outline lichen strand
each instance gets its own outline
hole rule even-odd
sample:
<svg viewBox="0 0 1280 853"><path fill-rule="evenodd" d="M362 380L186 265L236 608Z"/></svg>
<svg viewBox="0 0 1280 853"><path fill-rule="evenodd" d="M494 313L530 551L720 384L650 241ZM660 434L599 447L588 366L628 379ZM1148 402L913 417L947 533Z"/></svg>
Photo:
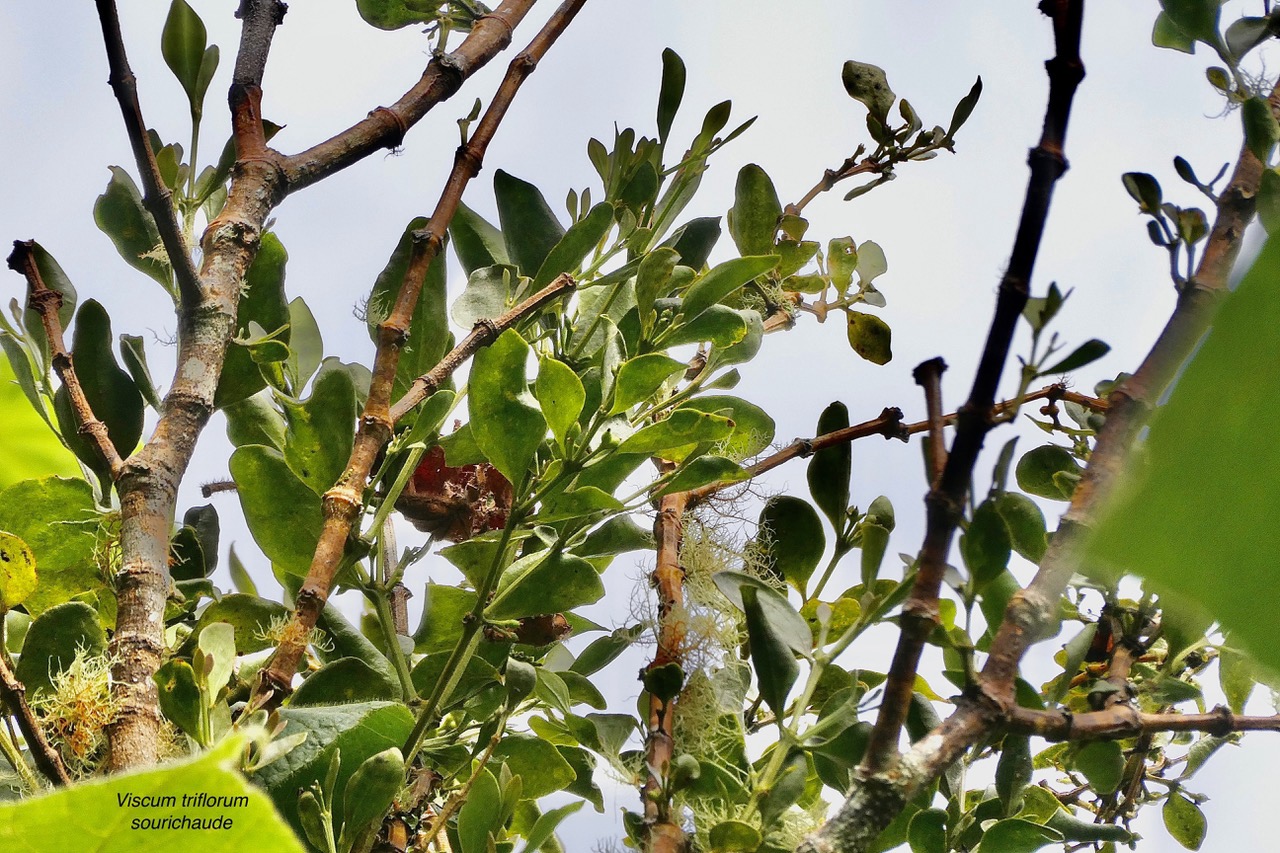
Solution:
<svg viewBox="0 0 1280 853"><path fill-rule="evenodd" d="M117 718L121 702L112 694L110 673L112 661L109 657L79 649L70 665L53 676L52 689L33 696L31 703L49 740L58 750L69 771L77 777L90 776L103 756L106 745L105 729Z"/></svg>

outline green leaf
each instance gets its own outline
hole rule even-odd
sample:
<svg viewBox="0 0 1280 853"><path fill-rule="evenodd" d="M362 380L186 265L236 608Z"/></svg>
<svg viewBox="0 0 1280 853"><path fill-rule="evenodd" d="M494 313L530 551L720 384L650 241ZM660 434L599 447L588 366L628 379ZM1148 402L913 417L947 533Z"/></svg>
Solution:
<svg viewBox="0 0 1280 853"><path fill-rule="evenodd" d="M1236 714L1243 713L1246 704L1256 685L1255 669L1248 657L1229 647L1222 647L1219 651L1219 683L1227 700L1228 707Z"/></svg>
<svg viewBox="0 0 1280 853"><path fill-rule="evenodd" d="M733 423L733 433L718 445L717 450L719 454L737 459L747 459L755 456L769 447L775 437L775 422L763 409L741 398L725 395L704 395L681 404L677 410L693 410L727 416Z"/></svg>
<svg viewBox="0 0 1280 853"><path fill-rule="evenodd" d="M1152 40L1153 45L1194 55L1195 49L1195 39L1188 36L1176 25L1166 12L1160 12L1153 27Z"/></svg>
<svg viewBox="0 0 1280 853"><path fill-rule="evenodd" d="M907 831L907 840L912 853L946 853L947 849L945 824L947 819L947 813L939 809L928 809L917 813L911 818Z"/></svg>
<svg viewBox="0 0 1280 853"><path fill-rule="evenodd" d="M573 549L575 553L584 556L614 555L636 550L647 550L655 547L651 530L641 527L628 514L608 519L588 535L585 541Z"/></svg>
<svg viewBox="0 0 1280 853"><path fill-rule="evenodd" d="M816 451L811 458L806 473L809 488L815 502L826 516L838 534L843 530L850 498L850 483L852 450L849 442L842 442ZM836 401L827 406L819 417L816 435L825 435L849 427L848 409L842 402Z"/></svg>
<svg viewBox="0 0 1280 853"><path fill-rule="evenodd" d="M1273 522L1280 511L1280 473L1271 437L1280 414L1280 353L1262 345L1280 322L1280 302L1274 298L1273 283L1280 274L1280 240L1270 239L1237 289L1227 298L1198 354L1185 369L1168 402L1154 419L1145 445L1148 465L1126 473L1125 486L1102 516L1084 562L1123 568L1147 578L1152 589L1169 595L1173 602L1194 602L1220 621L1236 645L1243 645L1260 664L1280 671L1280 650L1268 625L1273 621L1275 567L1267 556L1280 547L1280 528ZM1214 413L1212 435L1206 435L1206 413Z"/></svg>
<svg viewBox="0 0 1280 853"><path fill-rule="evenodd" d="M604 513L613 514L623 510L623 504L613 496L595 486L583 486L562 492L548 499L537 516L540 522L547 523L575 518L583 518Z"/></svg>
<svg viewBox="0 0 1280 853"><path fill-rule="evenodd" d="M758 681L760 695L779 719L786 710L788 696L799 674L799 667L792 650L770 620L759 599L761 590L758 586L745 584L740 587L740 593L746 618L750 656ZM806 625L806 637L810 634Z"/></svg>
<svg viewBox="0 0 1280 853"><path fill-rule="evenodd" d="M683 374L687 367L685 363L661 353L650 353L634 357L623 363L617 372L614 395L614 402L609 415L624 413L637 404L647 400L658 391L669 378L678 374Z"/></svg>
<svg viewBox="0 0 1280 853"><path fill-rule="evenodd" d="M500 169L495 172L494 188L500 223L509 258L524 275L532 277L540 268L552 250L566 234L541 192L534 186Z"/></svg>
<svg viewBox="0 0 1280 853"><path fill-rule="evenodd" d="M202 104L218 60L217 48L213 47L206 53L207 35L205 27L197 13L183 0L173 0L168 13L161 36L161 51L166 64L182 86L188 98L192 115L198 117L202 111Z"/></svg>
<svg viewBox="0 0 1280 853"><path fill-rule="evenodd" d="M548 357L542 357L539 363L539 369L534 390L541 409L558 444L564 449L572 427L576 425L585 401L585 391L581 380L572 369L562 362Z"/></svg>
<svg viewBox="0 0 1280 853"><path fill-rule="evenodd" d="M1070 689L1072 680L1079 671L1091 647L1097 631L1097 623L1090 623L1064 645L1065 657L1063 673L1053 682L1054 686L1046 695L1046 702L1050 705L1057 705Z"/></svg>
<svg viewBox="0 0 1280 853"><path fill-rule="evenodd" d="M983 853L1032 853L1050 844L1059 843L1063 840L1062 833L1030 821L1017 818L1011 818L1000 821L989 827L983 835L979 850Z"/></svg>
<svg viewBox="0 0 1280 853"><path fill-rule="evenodd" d="M404 783L405 763L400 748L390 747L367 758L358 766L345 786L344 797L344 815L342 833L343 840L354 842L358 834L376 821L380 824L383 815Z"/></svg>
<svg viewBox="0 0 1280 853"><path fill-rule="evenodd" d="M682 322L661 338L663 346L672 347L689 343L709 342L714 346L719 348L730 347L746 339L749 332L744 313L722 305L714 305L688 322ZM716 359L723 365L723 359Z"/></svg>
<svg viewBox="0 0 1280 853"><path fill-rule="evenodd" d="M1186 849L1194 851L1199 850L1206 836L1207 824L1204 814L1197 805L1177 791L1170 793L1162 809L1162 816L1166 828L1174 839Z"/></svg>
<svg viewBox="0 0 1280 853"><path fill-rule="evenodd" d="M529 389L525 374L529 347L517 331L508 329L489 346L476 353L470 375L468 400L471 430L477 444L494 466L513 484L519 484L532 463L535 452L544 439L548 424Z"/></svg>
<svg viewBox="0 0 1280 853"><path fill-rule="evenodd" d="M390 31L417 24L431 24L441 19L442 2L418 2L418 0L356 0L357 9L362 19L370 25L380 29Z"/></svg>
<svg viewBox="0 0 1280 853"><path fill-rule="evenodd" d="M227 421L227 438L236 447L252 444L258 444L282 450L284 446L286 425L283 417L271 400L270 394L259 393L227 407L224 411Z"/></svg>
<svg viewBox="0 0 1280 853"><path fill-rule="evenodd" d="M80 468L74 456L64 445L53 427L43 398L37 389L30 361L23 347L7 334L0 331L0 345L8 358L0 362L0 445L6 449L6 463L0 470L0 488L24 480L55 474L80 477Z"/></svg>
<svg viewBox="0 0 1280 853"><path fill-rule="evenodd" d="M978 506L967 530L961 537L961 551L966 565L970 572L976 589L980 588L1006 570L1011 553L1011 541L1009 531L993 500L987 500Z"/></svg>
<svg viewBox="0 0 1280 853"><path fill-rule="evenodd" d="M1107 354L1110 350L1110 346L1098 339L1091 339L1078 347L1069 355L1052 366L1038 373L1039 376L1062 374L1070 372L1093 362Z"/></svg>
<svg viewBox="0 0 1280 853"><path fill-rule="evenodd" d="M863 103L871 114L883 123L896 100L896 96L888 84L884 70L874 65L849 60L845 62L842 68L842 81L849 96Z"/></svg>
<svg viewBox="0 0 1280 853"><path fill-rule="evenodd" d="M1031 782L1033 769L1028 736L1007 734L1003 740L1000 756L996 769L996 789L1004 808L1004 814L1011 815L1018 813L1021 808L1023 800L1023 792Z"/></svg>
<svg viewBox="0 0 1280 853"><path fill-rule="evenodd" d="M1131 172L1122 175L1122 181L1126 189L1134 200L1138 202L1142 212L1152 214L1159 212L1162 204L1162 192L1158 181L1150 174L1138 172Z"/></svg>
<svg viewBox="0 0 1280 853"><path fill-rule="evenodd" d="M273 622L278 622L290 615L290 611L279 603L250 594L232 593L212 602L202 611L192 634L198 634L209 625L216 623L226 623L234 628L235 645L237 654L248 654L272 647L275 643L266 636Z"/></svg>
<svg viewBox="0 0 1280 853"><path fill-rule="evenodd" d="M1246 100L1242 105L1241 112L1246 143L1255 156L1266 163L1274 145L1280 138L1280 124L1275 117L1268 100L1261 96L1255 96Z"/></svg>
<svg viewBox="0 0 1280 853"><path fill-rule="evenodd" d="M71 664L79 650L92 655L105 653L107 646L106 636L95 609L80 601L69 601L49 608L33 620L28 630L14 673L32 697L38 698L45 692L52 689L54 678Z"/></svg>
<svg viewBox="0 0 1280 853"><path fill-rule="evenodd" d="M124 334L120 336L120 353L127 371L148 405L158 412L162 409L162 401L150 374L146 359L142 337Z"/></svg>
<svg viewBox="0 0 1280 853"><path fill-rule="evenodd" d="M294 474L280 451L260 445L244 445L234 450L229 461L229 468L250 532L265 555L286 573L301 577L307 575L323 523L320 497Z"/></svg>
<svg viewBox="0 0 1280 853"><path fill-rule="evenodd" d="M1186 37L1212 45L1218 41L1218 22L1220 14L1220 0L1161 0L1161 5L1170 23L1183 33Z"/></svg>
<svg viewBox="0 0 1280 853"><path fill-rule="evenodd" d="M979 99L983 88L981 77L979 75L970 91L956 104L947 132L947 137L952 137L969 118Z"/></svg>
<svg viewBox="0 0 1280 853"><path fill-rule="evenodd" d="M735 293L749 282L777 266L780 257L772 255L741 257L720 263L695 280L684 294L681 307L686 321L691 320L713 305L720 303Z"/></svg>
<svg viewBox="0 0 1280 853"><path fill-rule="evenodd" d="M461 202L449 226L449 232L454 249L465 272L469 275L477 269L510 263L501 231Z"/></svg>
<svg viewBox="0 0 1280 853"><path fill-rule="evenodd" d="M0 615L22 603L37 588L37 580L35 556L30 548L21 538L10 533L0 531Z"/></svg>
<svg viewBox="0 0 1280 853"><path fill-rule="evenodd" d="M198 742L207 736L202 728L202 722L206 717L202 706L203 700L195 672L190 664L184 660L173 658L164 663L153 676L157 689L158 702L164 717Z"/></svg>
<svg viewBox="0 0 1280 853"><path fill-rule="evenodd" d="M754 576L732 571L721 571L713 575L713 580L719 590L736 606L745 612L745 598L742 591L749 587L754 589L761 613L770 626L771 635L781 640L791 651L804 657L809 657L812 650L812 634L807 623L782 593L778 592Z"/></svg>
<svg viewBox="0 0 1280 853"><path fill-rule="evenodd" d="M0 805L0 846L12 850L30 849L36 839L75 839L78 848L106 851L191 848L193 835L202 853L230 853L246 849L285 853L305 853L302 844L275 812L268 797L236 771L246 748L246 738L235 734L210 751L194 759L129 774L89 781L9 805ZM169 805L173 813L203 821L221 821L208 829L194 830L188 826L152 827L151 821L162 821L171 811L149 807L154 803ZM235 798L234 810L211 806L179 808L183 794L198 792L216 798Z"/></svg>
<svg viewBox="0 0 1280 853"><path fill-rule="evenodd" d="M1008 528L1012 549L1032 562L1038 564L1047 548L1046 523L1042 512L1036 503L1024 495L1014 492L1003 492L992 499L996 509Z"/></svg>
<svg viewBox="0 0 1280 853"><path fill-rule="evenodd" d="M506 763L511 772L523 780L522 795L529 799L537 799L564 788L575 780L576 774L571 766L551 743L530 735L512 734L504 738L493 751L495 759Z"/></svg>
<svg viewBox="0 0 1280 853"><path fill-rule="evenodd" d="M884 365L892 359L891 342L891 330L887 323L875 315L850 310L845 312L847 317L847 335L850 346L861 357L878 365Z"/></svg>
<svg viewBox="0 0 1280 853"><path fill-rule="evenodd" d="M502 796L497 780L489 769L481 767L459 812L458 823L458 836L460 853L485 853L491 849L490 835L500 831L499 820Z"/></svg>
<svg viewBox="0 0 1280 853"><path fill-rule="evenodd" d="M279 812L300 834L301 826L298 815L298 791L326 780L334 754L340 752L341 762L337 776L324 788L328 791L343 792L355 770L368 758L391 747L404 745L413 726L413 716L403 704L373 702L326 707L281 709L279 715L286 724L280 738L305 733L306 737L302 743L255 774L256 781L268 790Z"/></svg>
<svg viewBox="0 0 1280 853"><path fill-rule="evenodd" d="M100 520L95 511L92 487L82 479L49 477L18 482L0 492L0 529L21 538L35 555L38 585L23 601L28 613L35 615L80 593L88 591L106 594L108 590L95 558L96 536Z"/></svg>
<svg viewBox="0 0 1280 853"><path fill-rule="evenodd" d="M661 489L657 496L695 489L713 483L721 483L726 485L750 479L750 474L734 461L720 456L706 455L694 459L683 467L669 483Z"/></svg>
<svg viewBox="0 0 1280 853"><path fill-rule="evenodd" d="M570 671L589 676L602 669L614 660L635 642L639 634L635 627L615 629L610 635L593 640L578 656L570 667Z"/></svg>
<svg viewBox="0 0 1280 853"><path fill-rule="evenodd" d="M357 657L340 657L329 662L311 674L295 691L290 698L290 708L338 705L370 701L391 700L399 698L401 691L399 684L391 678L389 673L375 668Z"/></svg>
<svg viewBox="0 0 1280 853"><path fill-rule="evenodd" d="M682 101L686 79L686 70L683 61L674 50L667 48L662 53L663 70L657 109L657 124L660 141L664 144L669 134L672 123Z"/></svg>
<svg viewBox="0 0 1280 853"><path fill-rule="evenodd" d="M603 202L596 205L581 219L573 224L559 241L550 251L538 269L532 286L536 290L550 284L559 274L576 269L593 249L604 239L614 222L614 209L612 204Z"/></svg>
<svg viewBox="0 0 1280 853"><path fill-rule="evenodd" d="M1064 448L1054 445L1044 445L1023 455L1016 466L1015 475L1019 486L1025 491L1036 496L1057 500L1069 500L1074 489L1074 484L1081 474L1082 469L1070 452Z"/></svg>
<svg viewBox="0 0 1280 853"><path fill-rule="evenodd" d="M799 750L794 750L787 756L774 782L760 799L759 807L762 821L765 827L771 826L789 809L798 802L804 794L808 775L808 761L804 752ZM773 748L784 748L781 743Z"/></svg>
<svg viewBox="0 0 1280 853"><path fill-rule="evenodd" d="M250 337L249 325L252 321L265 330L274 331L291 323L290 308L286 302L284 286L288 253L276 235L268 231L263 234L253 263L246 274L244 292L240 300L236 319L237 335L242 340ZM222 408L246 399L264 388L267 384L248 347L233 342L228 348L215 397L215 406ZM289 328L276 338L287 345L293 342Z"/></svg>
<svg viewBox="0 0 1280 853"><path fill-rule="evenodd" d="M1076 753L1072 762L1074 768L1085 776L1095 791L1101 795L1111 794L1117 790L1123 778L1125 761L1120 744L1115 741L1095 741L1083 745Z"/></svg>
<svg viewBox="0 0 1280 853"><path fill-rule="evenodd" d="M291 471L318 496L335 484L347 465L353 444L357 409L355 393L349 374L340 369L325 369L317 378L311 395L302 405L285 401L286 429L283 455Z"/></svg>
<svg viewBox="0 0 1280 853"><path fill-rule="evenodd" d="M129 457L136 448L142 435L144 407L143 399L129 375L119 367L112 350L113 337L109 318L105 309L96 300L87 300L77 311L72 350L76 373L94 416L105 423L111 443L123 459ZM112 481L109 469L96 450L78 430L79 425L72 410L69 396L65 388L60 388L55 395L55 410L64 439L85 465L97 473L105 486Z"/></svg>
<svg viewBox="0 0 1280 853"><path fill-rule="evenodd" d="M805 596L808 581L821 559L826 548L826 539L818 514L807 501L787 495L780 495L769 499L761 511L759 518L760 537L765 547L766 559L771 570Z"/></svg>
<svg viewBox="0 0 1280 853"><path fill-rule="evenodd" d="M641 259L636 275L635 289L638 313L647 330L649 326L649 314L653 309L655 300L667 297L670 292L672 275L679 260L679 255L676 250L668 247L661 247L650 252Z"/></svg>
<svg viewBox="0 0 1280 853"><path fill-rule="evenodd" d="M584 559L569 554L540 552L520 559L510 567L497 594L485 610L486 618L494 620L513 619L536 615L559 613L599 600L605 591L598 573L592 565Z"/></svg>
<svg viewBox="0 0 1280 853"><path fill-rule="evenodd" d="M733 422L727 418L690 409L676 409L669 417L641 429L624 440L619 447L619 452L654 455L660 454L673 461L680 462L700 444L722 441L732 434Z"/></svg>
<svg viewBox="0 0 1280 853"><path fill-rule="evenodd" d="M871 584L877 578L883 558L888 546L890 529L880 524L867 521L860 527L861 543L861 556L860 561L861 579L864 584Z"/></svg>
<svg viewBox="0 0 1280 853"><path fill-rule="evenodd" d="M679 255L679 264L700 271L706 264L710 254L721 234L720 217L701 217L689 221L675 230L670 237L662 245L676 250Z"/></svg>
<svg viewBox="0 0 1280 853"><path fill-rule="evenodd" d="M464 617L474 609L477 597L475 592L457 587L441 585L429 582L426 587L423 614L418 628L413 635L416 653L425 654L450 650L456 645L462 634Z"/></svg>
<svg viewBox="0 0 1280 853"><path fill-rule="evenodd" d="M782 212L782 208L772 181L764 170L756 164L748 164L739 171L735 187L735 198L734 205L727 215L727 224L730 235L742 256L767 255L775 252L775 237Z"/></svg>
<svg viewBox="0 0 1280 853"><path fill-rule="evenodd" d="M112 241L121 257L131 266L151 277L176 299L176 291L172 282L171 267L162 247L159 232L152 216L144 208L140 191L130 175L120 167L112 166L110 170L112 176L105 191L96 200L94 208L95 223Z"/></svg>

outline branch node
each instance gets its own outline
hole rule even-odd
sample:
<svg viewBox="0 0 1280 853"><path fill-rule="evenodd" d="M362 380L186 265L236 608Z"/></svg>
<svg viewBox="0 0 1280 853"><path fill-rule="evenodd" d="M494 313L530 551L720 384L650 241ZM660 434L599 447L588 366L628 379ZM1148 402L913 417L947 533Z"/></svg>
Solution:
<svg viewBox="0 0 1280 853"><path fill-rule="evenodd" d="M504 35L500 37L503 49L510 44L513 37L514 31L513 25L508 21L506 17L496 12L489 12L476 19L477 24L483 21L487 21L491 20L496 22L504 29Z"/></svg>
<svg viewBox="0 0 1280 853"><path fill-rule="evenodd" d="M480 318L475 323L472 330L480 334L487 340L495 338L500 334L499 324L490 318Z"/></svg>
<svg viewBox="0 0 1280 853"><path fill-rule="evenodd" d="M409 126L402 116L394 109L379 105L367 114L371 117L378 115L384 115L389 116L396 128L394 136L389 139L385 147L393 149L400 147L408 131Z"/></svg>

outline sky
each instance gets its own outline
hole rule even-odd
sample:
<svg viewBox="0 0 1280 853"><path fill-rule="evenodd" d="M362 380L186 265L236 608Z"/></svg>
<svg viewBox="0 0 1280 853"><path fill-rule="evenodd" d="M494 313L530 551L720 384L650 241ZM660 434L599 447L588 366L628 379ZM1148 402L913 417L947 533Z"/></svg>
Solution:
<svg viewBox="0 0 1280 853"><path fill-rule="evenodd" d="M725 213L739 167L756 162L771 175L783 201L795 200L866 138L862 108L844 94L838 71L847 58L881 65L898 95L908 98L928 126L947 123L953 106L981 75L983 100L958 137L957 153L901 168L898 180L850 203L828 192L805 210L817 240L847 235L881 244L890 270L876 283L889 302L879 313L894 328L893 361L879 368L851 354L838 316L822 326L806 315L790 332L772 335L734 393L763 405L776 418L778 442L813 434L819 412L832 400L843 400L857 422L893 405L919 420L924 406L910 370L928 357L945 357L944 400L953 409L967 393L1010 247L1026 183L1026 151L1039 137L1047 84L1041 65L1052 53L1051 29L1030 0L956 3L720 0L591 0L518 95L465 202L495 220L490 180L497 167L537 184L556 209L569 188L600 187L584 151L589 136L610 140L615 124L652 134L662 48L673 47L688 65L688 86L673 138L690 139L708 106L732 98L732 124L759 115L754 127L715 157L687 217ZM1071 168L1059 185L1032 287L1042 294L1051 282L1075 290L1054 328L1073 344L1101 337L1113 350L1074 379L1080 391L1139 363L1174 305L1165 254L1152 245L1119 176L1129 170L1153 172L1176 202L1194 206L1205 199L1175 178L1170 160L1181 154L1205 177L1236 156L1240 125L1203 78L1209 58L1154 49L1148 38L1159 5L1153 0L1088 4L1082 50L1088 73L1077 95L1066 146ZM57 257L81 293L107 306L117 333L144 334L154 377L167 386L174 317L154 282L123 264L91 219L113 163L134 170L107 73L96 17L85 3L55 15L45 3L0 6L0 239L36 239ZM409 219L429 212L450 166L460 118L476 97L488 101L510 54L495 61L412 131L400 152L378 154L281 204L274 227L290 254L287 291L308 301L326 338L326 354L370 362L373 348L354 312ZM264 116L286 127L273 143L287 154L306 148L398 96L418 77L427 58L428 41L413 28L386 34L361 23L350 0L294 2L276 39L264 82ZM1209 794L1207 849L1257 849L1256 837L1280 831L1280 817L1251 791L1280 762L1280 741L1262 733L1219 755L1196 777L1195 788ZM882 493L899 509L891 552L917 550L923 529L920 448L875 440L854 445L854 500L863 506ZM123 28L147 120L166 140L186 142L185 98L158 54L164 3L121 3ZM192 0L224 58L207 100L202 160L217 154L230 129L223 101L239 32L232 3ZM199 483L224 476L228 447L219 415L206 430L178 506L200 505ZM217 502L225 536L252 567L262 568L233 499ZM1138 825L1143 852L1179 850L1150 808ZM617 809L636 805L632 791L616 788L589 834L612 834ZM770 475L763 488L805 494L802 462ZM638 689L624 665L609 688L624 708ZM543 0L514 38L523 45L554 7ZM610 583L630 583L645 570L643 560L612 569ZM435 557L416 569L416 582L449 577ZM889 636L858 647L873 661L886 661ZM21 298L22 280L8 274L0 298ZM725 238L712 261L730 257L733 245ZM449 287L456 296L464 282L456 266ZM985 456L977 470L981 482L995 460ZM1033 651L1046 660L1062 639ZM1226 14L1258 5L1232 2ZM1024 427L1022 450L1037 441Z"/></svg>

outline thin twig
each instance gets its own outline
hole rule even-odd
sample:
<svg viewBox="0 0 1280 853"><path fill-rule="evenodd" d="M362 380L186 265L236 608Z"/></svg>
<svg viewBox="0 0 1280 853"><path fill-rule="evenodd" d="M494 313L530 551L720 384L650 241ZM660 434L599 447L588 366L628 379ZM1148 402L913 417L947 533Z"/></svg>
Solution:
<svg viewBox="0 0 1280 853"><path fill-rule="evenodd" d="M895 407L885 408L877 418L808 439L798 439L777 452L746 467L749 477L753 479L795 458L805 458L822 449L875 435L906 440L909 436L928 431L931 427L929 419L903 425L901 410ZM1071 401L1095 412L1103 413L1107 412L1107 402L1068 390L1063 384L1059 383L996 404L993 408L993 417L1005 417L1023 404L1042 399ZM688 492L690 507L697 505L716 494L742 481L711 483ZM952 425L959 419L959 412L942 415L941 421L944 426Z"/></svg>
<svg viewBox="0 0 1280 853"><path fill-rule="evenodd" d="M119 104L144 191L143 204L154 220L175 277L183 304L193 306L200 302L202 287L178 220L171 195L161 176L149 139L137 92L136 79L129 64L114 0L96 0L110 70L109 83Z"/></svg>
<svg viewBox="0 0 1280 853"><path fill-rule="evenodd" d="M1130 738L1160 732L1204 732L1222 737L1234 732L1253 731L1267 731L1280 732L1280 715L1256 716L1236 715L1223 705L1208 713L1194 714L1160 713L1141 713L1131 704L1121 702L1103 710L1074 713L1057 710L1039 710L1017 707L1010 710L1008 720L1009 730L1057 741L1113 740Z"/></svg>
<svg viewBox="0 0 1280 853"><path fill-rule="evenodd" d="M941 375L948 368L945 362L940 356L919 364L913 371L913 377L918 385L924 388L929 431L926 448L926 457L928 461L930 489L936 487L939 483L946 463L947 455L944 432L944 418L941 393Z"/></svg>
<svg viewBox="0 0 1280 853"><path fill-rule="evenodd" d="M0 657L0 700L15 717L33 761L38 769L55 785L69 785L72 781L56 749L48 742L40 725L25 698L25 687L16 677L4 660Z"/></svg>
<svg viewBox="0 0 1280 853"><path fill-rule="evenodd" d="M919 559L920 569L901 615L899 643L886 680L884 695L863 762L862 772L872 775L886 768L896 755L899 736L912 697L918 665L925 642L938 623L938 597L954 535L975 464L987 432L992 428L992 406L1014 332L1028 297L1029 286L1055 183L1067 168L1063 147L1072 100L1085 71L1079 53L1082 1L1046 2L1040 7L1053 17L1057 53L1046 65L1051 84L1041 140L1029 156L1030 174L1025 201L1009 264L1000 286L996 309L969 398L959 412L956 434L943 473L926 498L927 528Z"/></svg>
<svg viewBox="0 0 1280 853"><path fill-rule="evenodd" d="M313 184L382 148L396 148L401 144L408 130L418 123L433 106L456 92L465 80L510 44L512 33L534 4L535 0L507 0L492 12L478 19L467 39L453 52L433 57L417 82L390 107L376 107L363 119L329 139L286 159L284 165L290 191Z"/></svg>
<svg viewBox="0 0 1280 853"><path fill-rule="evenodd" d="M52 366L66 390L77 425L77 431L82 434L107 465L113 481L118 478L123 468L123 460L110 439L106 425L96 417L75 371L72 355L66 346L59 313L63 300L61 293L51 289L44 282L35 259L33 241L15 241L13 250L7 260L9 268L21 274L26 278L30 302L40 317L49 347Z"/></svg>
<svg viewBox="0 0 1280 853"><path fill-rule="evenodd" d="M378 343L370 388L348 464L336 484L323 495L324 524L308 574L298 595L291 623L269 664L262 669L251 707L275 707L288 693L308 636L326 602L335 575L345 553L347 541L363 507L363 493L377 456L390 440L396 420L441 385L465 360L531 313L575 287L572 277L564 275L496 320L484 320L430 372L417 380L393 411L390 402L401 352L407 340L410 321L430 265L444 244L446 230L471 179L480 171L484 154L521 85L580 10L586 0L570 0L561 5L525 50L514 58L493 99L468 142L458 149L453 168L426 227L413 235L413 249L392 312L378 327Z"/></svg>

